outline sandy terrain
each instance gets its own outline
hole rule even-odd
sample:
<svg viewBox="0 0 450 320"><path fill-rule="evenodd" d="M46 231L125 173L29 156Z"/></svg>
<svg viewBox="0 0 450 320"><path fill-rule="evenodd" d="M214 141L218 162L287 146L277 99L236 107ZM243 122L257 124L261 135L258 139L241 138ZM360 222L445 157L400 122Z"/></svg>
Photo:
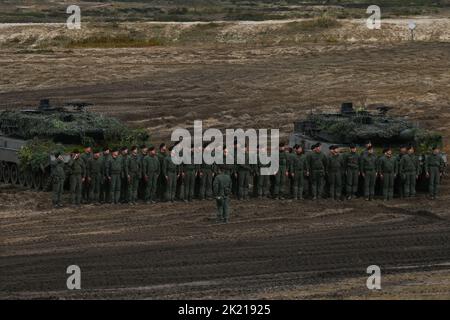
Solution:
<svg viewBox="0 0 450 320"><path fill-rule="evenodd" d="M0 297L37 298L253 298L444 298L449 299L450 225L450 186L446 180L439 200L430 203L423 195L412 201L396 200L390 203L354 201L349 203L306 202L302 203L266 201L233 202L232 222L226 226L213 223L214 203L140 205L136 207L118 206L51 209L49 194L26 191L2 186L0 190L0 232L2 239L0 270L2 276ZM440 30L438 35L414 42L392 37L390 31L379 35L380 41L359 41L358 29L334 41L326 41L327 34L322 34L319 41L279 41L276 25L266 36L260 36L266 25L252 41L219 41L204 44L198 39L190 45L184 42L144 48L88 49L68 49L57 45L39 49L36 40L11 45L5 39L9 37L21 38L24 32L38 33L55 38L59 31L47 33L37 27L23 26L5 27L0 40L0 108L14 108L34 104L44 96L61 103L75 98L95 102L95 111L118 117L132 126L148 128L154 142L167 141L172 130L179 126L190 127L196 119L203 120L205 127L234 128L279 128L284 138L293 130L293 121L312 109L321 110L348 100L358 104L383 103L394 106L392 112L418 122L421 126L442 132L447 144L450 136L450 48L448 29ZM77 263L82 269L83 290L74 294L65 290L66 266ZM377 263L383 271L382 291L373 292L366 289L366 267ZM230 24L227 28L238 30L236 25ZM268 43L257 39L273 39Z"/></svg>
<svg viewBox="0 0 450 320"><path fill-rule="evenodd" d="M285 137L292 131L292 122L313 108L338 107L342 101L352 101L358 104L383 103L392 105L396 114L420 121L420 125L441 131L446 138L450 135L449 120L450 69L449 64L450 45L448 41L437 42L430 38L424 42L397 41L387 29L385 35L380 35L380 41L355 41L283 43L230 43L202 44L199 35L194 38L198 45L176 44L144 48L88 49L65 49L56 47L41 51L5 46L0 51L0 65L3 75L0 81L0 108L18 107L24 104L35 104L40 97L48 97L61 102L76 98L90 100L96 103L95 110L116 116L135 126L146 126L157 142L168 139L172 130L178 126L191 126L195 119L203 120L205 126L257 128L280 128ZM38 28L28 27L27 32L39 32L47 37L55 37L60 31L44 32ZM348 31L349 25L344 25L341 34L358 36L358 30ZM449 36L450 27L438 27L445 38ZM22 28L3 33L3 37L9 37L15 32L25 32ZM221 30L235 28L240 24L227 24ZM273 38L284 35L272 29ZM436 25L441 26L445 19L437 19ZM435 27L425 30L432 35ZM245 30L234 33L238 35L245 34ZM323 34L338 32L333 29ZM255 35L265 34L260 29ZM247 34L246 39L254 38Z"/></svg>

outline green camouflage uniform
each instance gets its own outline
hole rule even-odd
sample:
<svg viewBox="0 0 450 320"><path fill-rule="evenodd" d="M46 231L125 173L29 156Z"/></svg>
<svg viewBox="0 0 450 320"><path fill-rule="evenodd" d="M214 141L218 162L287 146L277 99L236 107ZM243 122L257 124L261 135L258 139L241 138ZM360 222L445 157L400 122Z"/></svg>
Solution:
<svg viewBox="0 0 450 320"><path fill-rule="evenodd" d="M302 201L304 192L304 188L306 181L305 176L308 170L307 167L306 155L304 153L300 154L296 154L293 160L290 172L291 171L294 174L293 179L293 196L295 200L301 199Z"/></svg>
<svg viewBox="0 0 450 320"><path fill-rule="evenodd" d="M235 163L231 164L226 164L226 157L224 154L223 159L223 164L219 165L222 167L222 173L229 175L231 177L235 175L236 171L236 165Z"/></svg>
<svg viewBox="0 0 450 320"><path fill-rule="evenodd" d="M70 189L72 200L72 204L77 205L81 204L82 188L82 180L86 175L86 170L84 162L81 158L75 159L72 158L69 162L68 166L70 170Z"/></svg>
<svg viewBox="0 0 450 320"><path fill-rule="evenodd" d="M89 179L88 180L86 175L84 178L85 178L84 183L82 183L82 201L87 203L88 201L89 203L89 198L91 186ZM80 157L84 162L85 168L87 168L89 160L90 160L93 158L93 154L91 153L82 153ZM87 175L87 171L86 169L86 173Z"/></svg>
<svg viewBox="0 0 450 320"><path fill-rule="evenodd" d="M122 167L123 165L121 176L121 185L120 202L122 203L126 203L129 201L130 195L129 196L130 187L128 178L129 172L128 173L129 165L129 155L127 154L125 155L123 154L121 155L122 159Z"/></svg>
<svg viewBox="0 0 450 320"><path fill-rule="evenodd" d="M359 173L359 162L360 158L356 152L354 153L350 152L350 153L345 154L343 158L346 182L346 193L348 197L352 197L356 195L358 191Z"/></svg>
<svg viewBox="0 0 450 320"><path fill-rule="evenodd" d="M191 164L184 164L183 163L182 168L184 175L184 200L191 201L192 201L194 197L195 187L195 182L198 170L198 166L194 163L194 157L192 157L191 162Z"/></svg>
<svg viewBox="0 0 450 320"><path fill-rule="evenodd" d="M101 166L102 178L100 188L100 192L99 199L101 203L109 203L111 200L109 196L110 194L110 182L108 178L108 170L109 162L111 158L110 154L106 155L104 153L101 157Z"/></svg>
<svg viewBox="0 0 450 320"><path fill-rule="evenodd" d="M109 197L110 203L118 204L120 200L121 188L121 182L123 174L123 158L119 155L117 158L111 157L109 161L108 160L107 176L110 177L110 190Z"/></svg>
<svg viewBox="0 0 450 320"><path fill-rule="evenodd" d="M217 216L218 221L228 222L229 218L229 197L231 193L232 184L231 177L227 174L221 173L215 177L213 184L213 190L216 197L217 211L218 209Z"/></svg>
<svg viewBox="0 0 450 320"><path fill-rule="evenodd" d="M251 175L253 171L252 165L249 164L249 155L246 151L245 154L245 163L243 164L236 164L236 166L238 174L238 199L240 200L244 200L248 198L248 194L249 186Z"/></svg>
<svg viewBox="0 0 450 320"><path fill-rule="evenodd" d="M145 200L145 192L147 183L145 179L144 168L144 160L146 155L141 152L138 155L141 171L141 177L138 188L138 198Z"/></svg>
<svg viewBox="0 0 450 320"><path fill-rule="evenodd" d="M89 202L99 202L99 198L101 186L104 179L102 169L103 165L103 161L101 157L97 158L99 159L92 158L88 160L87 165L87 175L89 182Z"/></svg>
<svg viewBox="0 0 450 320"><path fill-rule="evenodd" d="M52 194L52 201L53 205L58 206L62 205L61 204L61 200L64 188L65 175L64 166L64 162L65 161L56 159L56 160L51 161L51 169L52 189L53 193Z"/></svg>
<svg viewBox="0 0 450 320"><path fill-rule="evenodd" d="M256 189L255 193L259 198L266 197L270 196L270 178L271 176L266 174L264 175L261 174L261 168L269 168L271 163L267 164L262 164L258 154L258 162L255 166L254 170L255 178L255 185Z"/></svg>
<svg viewBox="0 0 450 320"><path fill-rule="evenodd" d="M295 175L293 175L293 166L294 162L296 159L296 152L294 151L287 153L287 164L289 175L288 173L289 187L289 193L292 198L294 198L294 191Z"/></svg>
<svg viewBox="0 0 450 320"><path fill-rule="evenodd" d="M165 200L168 201L175 201L176 192L177 184L177 178L179 174L179 166L173 163L171 155L167 155L164 159L163 163L162 164L162 175L165 180L166 178L166 185Z"/></svg>
<svg viewBox="0 0 450 320"><path fill-rule="evenodd" d="M404 178L401 174L398 174L396 181L397 190L399 191L400 198L403 198L404 196L404 187L403 187L405 183ZM406 154L401 153L396 156L397 163L397 167L400 168L400 164L401 160Z"/></svg>
<svg viewBox="0 0 450 320"><path fill-rule="evenodd" d="M327 162L327 158L322 152L318 153L314 152L310 152L307 156L307 167L310 175L311 185L311 189L313 200L323 196L324 180L325 175L326 171Z"/></svg>
<svg viewBox="0 0 450 320"><path fill-rule="evenodd" d="M279 152L279 168L275 175L274 184L274 198L279 198L279 199L283 198L284 194L284 189L286 181L286 173L288 170L288 159L287 154L284 150L283 152Z"/></svg>
<svg viewBox="0 0 450 320"><path fill-rule="evenodd" d="M146 155L143 160L144 166L144 175L146 182L145 196L145 200L147 203L156 201L156 197L158 177L160 174L160 163L157 156Z"/></svg>
<svg viewBox="0 0 450 320"><path fill-rule="evenodd" d="M443 159L440 154L431 154L426 157L425 164L425 170L429 177L429 193L432 198L436 197L438 193L438 189L439 187L441 174L444 170L445 164Z"/></svg>
<svg viewBox="0 0 450 320"><path fill-rule="evenodd" d="M338 154L334 155L329 155L328 160L327 167L328 179L330 191L329 191L331 199L336 200L340 200L342 191L342 181L344 165L342 156Z"/></svg>
<svg viewBox="0 0 450 320"><path fill-rule="evenodd" d="M377 170L382 178L383 184L383 194L384 200L392 200L394 197L394 186L395 178L398 172L398 162L396 158L392 156L389 158L384 155L379 159L378 164L378 170Z"/></svg>
<svg viewBox="0 0 450 320"><path fill-rule="evenodd" d="M230 175L232 182L232 194L237 197L239 189L238 188L238 166L237 162L238 154L238 148L236 147L234 147L234 154L233 171L231 175Z"/></svg>
<svg viewBox="0 0 450 320"><path fill-rule="evenodd" d="M128 202L134 204L137 202L138 196L138 190L142 175L141 161L138 155L131 154L128 158L128 173L129 177L128 186Z"/></svg>
<svg viewBox="0 0 450 320"><path fill-rule="evenodd" d="M165 176L162 174L158 175L156 195L162 202L166 200L165 195L166 197L167 186L167 182ZM167 155L167 152L163 153L159 151L157 154L157 156L159 163L160 167L160 171L162 171L162 167L165 159Z"/></svg>
<svg viewBox="0 0 450 320"><path fill-rule="evenodd" d="M207 164L203 162L199 167L200 179L199 194L199 198L202 200L206 198L210 199L212 196L212 184L213 178L214 168L212 164Z"/></svg>
<svg viewBox="0 0 450 320"><path fill-rule="evenodd" d="M377 156L374 154L366 153L361 157L360 162L360 168L361 172L364 176L364 195L366 198L373 199L375 195L375 187L377 171Z"/></svg>
<svg viewBox="0 0 450 320"><path fill-rule="evenodd" d="M401 159L399 165L399 173L402 177L403 185L402 184L403 190L403 195L406 197L416 196L416 180L420 172L419 163L418 158L414 155L409 154L405 154Z"/></svg>

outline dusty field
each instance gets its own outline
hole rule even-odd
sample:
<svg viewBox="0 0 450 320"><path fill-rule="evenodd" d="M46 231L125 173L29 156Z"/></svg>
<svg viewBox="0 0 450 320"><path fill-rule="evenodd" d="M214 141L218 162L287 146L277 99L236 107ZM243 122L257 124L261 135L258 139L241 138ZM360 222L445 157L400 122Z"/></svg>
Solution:
<svg viewBox="0 0 450 320"><path fill-rule="evenodd" d="M449 186L447 182L441 199L431 203L423 195L413 201L394 201L388 204L358 200L349 203L303 202L295 204L288 200L282 203L270 200L241 202L232 201L232 220L227 226L214 224L214 203L208 202L144 205L135 207L87 206L80 209L66 208L58 210L51 209L49 194L1 188L0 229L3 239L0 267L2 278L1 298L216 298L220 299L233 298L337 298L341 299L402 298L417 298L450 299L450 237ZM75 293L65 290L66 267L73 264L79 265L82 271L82 290ZM375 292L366 289L366 268L374 263L382 268L382 290Z"/></svg>
<svg viewBox="0 0 450 320"><path fill-rule="evenodd" d="M342 101L352 101L358 104L384 103L394 107L393 113L418 121L422 126L442 132L446 138L450 136L450 41L450 20L436 19L436 26L431 19L421 21L428 38L414 43L397 38L398 34L395 30L405 22L395 22L374 40L360 41L368 34L351 31L351 25L344 25L337 31L333 29L321 34L322 39L336 32L344 38L336 42L281 42L252 42L236 43L231 41L202 44L200 36L191 46L185 43L143 48L89 49L65 49L56 47L44 50L20 49L0 45L0 66L2 73L0 80L0 108L11 108L36 104L39 98L46 97L62 102L72 99L86 99L96 103L95 111L119 117L133 126L147 127L155 142L169 139L171 131L178 126L192 126L195 119L203 120L205 127L258 128L280 128L285 138L293 130L293 121L313 109L336 108ZM247 23L239 29L239 25L223 27L234 30L236 35L246 39L270 36L270 26L274 26L273 39L286 33L277 23L256 24L253 29L260 31L251 34L252 25ZM2 35L7 38L16 32L21 38L29 34L22 27L10 29ZM438 28L440 41L432 36ZM53 39L56 33L41 32ZM351 41L347 38L352 34L360 40Z"/></svg>
<svg viewBox="0 0 450 320"><path fill-rule="evenodd" d="M211 201L171 205L67 208L51 210L49 194L0 187L0 232L2 239L0 266L0 298L47 298L307 298L450 298L450 211L450 186L446 180L440 200L430 203L423 195L412 201L396 200L390 203L354 201L350 203L304 202L300 203L264 201L232 202L232 221L227 226L213 223L214 205ZM313 108L319 111L347 100L358 104L384 103L394 106L393 112L419 122L422 126L442 132L448 147L450 134L450 42L431 38L413 43L399 39L380 36L384 41L338 41L261 43L249 42L230 42L188 45L184 43L144 48L122 49L66 49L58 47L42 50L20 47L0 46L0 108L18 108L24 103L30 105L45 97L61 102L73 99L86 99L96 103L95 111L119 117L131 125L148 128L154 142L167 141L176 126L190 127L195 119L203 120L205 126L224 128L279 128L286 138L293 128L292 122ZM66 266L78 264L82 270L82 291L74 293L65 290ZM366 289L366 267L373 264L379 265L383 271L382 291L373 292Z"/></svg>

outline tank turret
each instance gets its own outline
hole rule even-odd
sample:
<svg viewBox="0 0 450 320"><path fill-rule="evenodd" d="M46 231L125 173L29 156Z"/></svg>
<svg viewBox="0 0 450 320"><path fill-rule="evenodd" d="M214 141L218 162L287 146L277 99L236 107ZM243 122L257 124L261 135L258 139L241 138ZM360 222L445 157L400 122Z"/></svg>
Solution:
<svg viewBox="0 0 450 320"><path fill-rule="evenodd" d="M320 142L327 144L347 145L352 144L362 145L369 139L373 145L381 147L386 146L397 146L403 144L410 144L416 146L420 151L424 152L433 145L442 145L442 136L422 129L415 124L402 118L388 115L388 111L392 108L382 105L375 106L377 111L369 112L363 108L355 109L351 102L346 102L341 105L340 112L316 113L309 114L305 119L294 122L294 132L291 138L291 143L298 143L302 141L310 144Z"/></svg>
<svg viewBox="0 0 450 320"><path fill-rule="evenodd" d="M63 152L72 148L86 145L97 146L117 146L123 144L141 143L147 139L148 135L143 131L132 130L117 119L88 111L88 108L93 104L80 101L73 101L61 106L53 106L48 99L42 99L37 107L20 110L8 110L0 112L0 182L4 182L32 186L38 189L45 185L44 180L48 176L50 153L57 150Z"/></svg>

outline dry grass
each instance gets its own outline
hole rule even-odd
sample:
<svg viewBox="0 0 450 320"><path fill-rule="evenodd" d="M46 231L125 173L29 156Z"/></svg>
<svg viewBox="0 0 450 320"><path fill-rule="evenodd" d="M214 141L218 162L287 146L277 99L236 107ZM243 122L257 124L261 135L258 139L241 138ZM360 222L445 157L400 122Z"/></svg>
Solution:
<svg viewBox="0 0 450 320"><path fill-rule="evenodd" d="M124 36L115 37L109 36L94 36L86 38L77 40L72 40L65 45L65 47L70 49L79 48L141 48L157 46L163 45L161 41L157 39L135 39Z"/></svg>

